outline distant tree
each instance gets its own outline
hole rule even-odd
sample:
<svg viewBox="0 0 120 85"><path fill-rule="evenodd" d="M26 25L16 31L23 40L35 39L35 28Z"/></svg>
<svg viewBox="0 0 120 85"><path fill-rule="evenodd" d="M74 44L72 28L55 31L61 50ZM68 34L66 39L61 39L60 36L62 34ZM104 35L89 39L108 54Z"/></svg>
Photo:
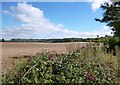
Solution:
<svg viewBox="0 0 120 85"><path fill-rule="evenodd" d="M2 42L5 42L4 38L3 40L2 38Z"/></svg>
<svg viewBox="0 0 120 85"><path fill-rule="evenodd" d="M97 38L99 38L99 35L97 35Z"/></svg>

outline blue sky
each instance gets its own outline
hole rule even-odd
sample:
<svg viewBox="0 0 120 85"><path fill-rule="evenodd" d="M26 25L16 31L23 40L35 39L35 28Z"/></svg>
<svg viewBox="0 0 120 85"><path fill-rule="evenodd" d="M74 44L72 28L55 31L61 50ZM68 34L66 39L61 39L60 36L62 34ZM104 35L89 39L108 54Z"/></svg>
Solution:
<svg viewBox="0 0 120 85"><path fill-rule="evenodd" d="M96 37L96 35L104 36L105 35L110 35L111 30L110 29L110 28L105 25L107 24L103 24L95 21L95 18L102 18L102 16L103 10L96 6L97 4L94 7L94 3L88 2L23 2L3 2L2 5L2 37L6 39L17 38L56 38L75 37L85 38L92 37Z"/></svg>

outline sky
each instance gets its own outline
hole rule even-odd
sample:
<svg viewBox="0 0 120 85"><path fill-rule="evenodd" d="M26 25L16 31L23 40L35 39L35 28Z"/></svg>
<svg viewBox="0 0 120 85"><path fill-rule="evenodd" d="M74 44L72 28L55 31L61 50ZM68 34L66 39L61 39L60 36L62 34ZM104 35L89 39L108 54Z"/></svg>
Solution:
<svg viewBox="0 0 120 85"><path fill-rule="evenodd" d="M98 37L95 35L103 36L107 35L111 35L111 30L107 25L106 27L106 23L102 23L98 22L95 21L95 18L102 18L103 13L104 11L100 8L101 4L104 4L105 2L112 3L108 0L91 0L88 2L2 2L2 8L1 12L2 16L2 24L0 24L1 27L2 25L2 31L0 32L2 35L1 37L5 39L17 38L21 38L30 39L28 38L37 39L41 39L60 38L72 38L70 37L79 38L93 38Z"/></svg>

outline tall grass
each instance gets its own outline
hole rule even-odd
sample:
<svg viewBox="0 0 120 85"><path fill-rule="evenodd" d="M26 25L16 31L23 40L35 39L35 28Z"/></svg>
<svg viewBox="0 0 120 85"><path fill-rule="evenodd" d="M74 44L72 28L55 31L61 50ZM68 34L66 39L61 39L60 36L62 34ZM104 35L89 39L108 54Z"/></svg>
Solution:
<svg viewBox="0 0 120 85"><path fill-rule="evenodd" d="M98 64L93 62L95 62L95 61L100 63L104 63L102 64L105 65L106 68L102 68L105 69L108 67L112 68L111 69L110 72L111 70L111 74L114 80L115 78L116 80L119 79L120 75L120 48L116 46L116 55L113 55L113 51L112 53L108 53L103 49L104 47L103 48L98 45L100 44L89 42L91 43L87 43L83 46L79 45L81 43L76 43L72 42L72 43L69 44L71 45L66 46L67 51L71 52L74 51L78 51L78 50L80 51L82 56L80 57L83 59L88 59L84 61L88 62L87 63L91 65L92 64Z"/></svg>

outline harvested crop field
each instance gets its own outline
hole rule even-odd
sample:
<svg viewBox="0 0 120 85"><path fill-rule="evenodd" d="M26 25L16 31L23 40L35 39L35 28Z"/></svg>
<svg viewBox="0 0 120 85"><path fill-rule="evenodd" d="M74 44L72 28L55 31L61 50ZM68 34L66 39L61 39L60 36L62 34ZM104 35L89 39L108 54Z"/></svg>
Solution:
<svg viewBox="0 0 120 85"><path fill-rule="evenodd" d="M68 49L71 50L69 49L71 48L65 49L67 48L69 44L67 43L44 43L28 42L6 42L2 43L2 71L6 72L9 68L11 68L12 63L13 59L14 59L18 58L22 56L26 56L28 57L36 54L37 53L41 52L41 50L46 49L48 51L54 51L60 54L63 53L63 54L68 53ZM80 46L83 46L84 43L80 43L83 44Z"/></svg>

